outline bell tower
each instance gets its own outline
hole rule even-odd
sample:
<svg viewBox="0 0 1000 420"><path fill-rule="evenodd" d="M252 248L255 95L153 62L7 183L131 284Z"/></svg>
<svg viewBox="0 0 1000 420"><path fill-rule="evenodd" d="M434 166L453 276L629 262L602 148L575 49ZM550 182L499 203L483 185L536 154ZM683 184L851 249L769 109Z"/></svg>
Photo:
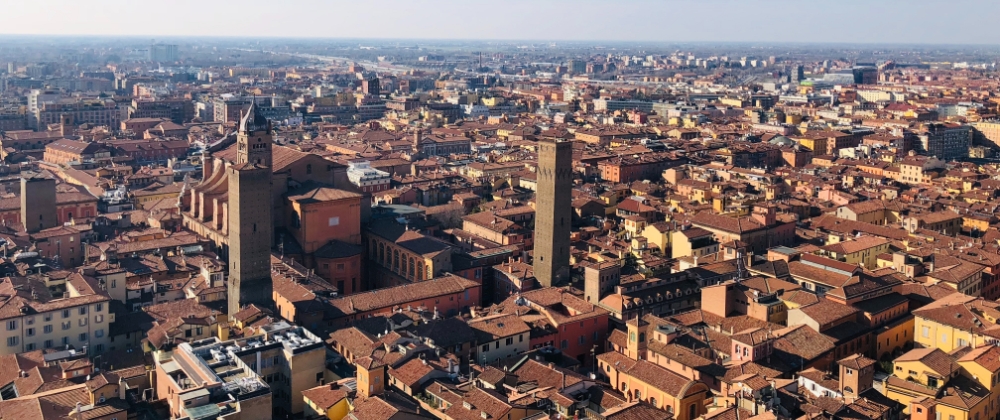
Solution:
<svg viewBox="0 0 1000 420"><path fill-rule="evenodd" d="M254 100L240 122L237 135L237 155L236 164L251 163L262 166L272 167L272 155L273 137L271 123L262 113Z"/></svg>
<svg viewBox="0 0 1000 420"><path fill-rule="evenodd" d="M256 104L252 103L238 125L236 162L228 168L229 220L229 265L228 306L230 315L237 313L240 309L251 303L268 308L273 307L270 261L273 238L272 199L272 135L270 122L260 112Z"/></svg>

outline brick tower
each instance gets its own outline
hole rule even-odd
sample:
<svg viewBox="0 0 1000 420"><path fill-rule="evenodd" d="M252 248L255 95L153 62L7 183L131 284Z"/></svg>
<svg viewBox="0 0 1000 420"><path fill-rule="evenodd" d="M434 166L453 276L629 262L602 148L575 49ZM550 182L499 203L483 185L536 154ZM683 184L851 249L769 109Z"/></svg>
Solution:
<svg viewBox="0 0 1000 420"><path fill-rule="evenodd" d="M41 174L28 174L21 177L21 192L20 196L21 212L21 221L26 231L32 233L45 229L59 226L56 205L56 181L52 177Z"/></svg>
<svg viewBox="0 0 1000 420"><path fill-rule="evenodd" d="M569 280L569 252L571 225L572 151L572 143L568 141L559 141L555 139L543 139L538 142L538 156L535 235L533 265L535 277L543 287L558 285Z"/></svg>
<svg viewBox="0 0 1000 420"><path fill-rule="evenodd" d="M270 265L271 245L273 240L271 211L272 153L273 137L270 122L262 115L254 102L240 121L238 129L236 162L228 168L229 218L229 262L230 280L228 290L229 315L234 314L250 303L265 307L273 307Z"/></svg>

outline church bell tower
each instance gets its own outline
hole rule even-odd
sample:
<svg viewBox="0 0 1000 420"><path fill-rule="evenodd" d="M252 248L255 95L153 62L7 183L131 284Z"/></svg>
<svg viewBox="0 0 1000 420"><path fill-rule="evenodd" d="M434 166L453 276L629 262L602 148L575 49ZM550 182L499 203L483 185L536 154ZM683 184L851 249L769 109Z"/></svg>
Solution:
<svg viewBox="0 0 1000 420"><path fill-rule="evenodd" d="M271 245L273 241L272 212L272 155L273 137L271 125L254 101L240 121L237 134L237 151L236 162L228 168L229 196L229 267L228 304L230 317L250 303L269 308L273 306L271 274L270 269Z"/></svg>

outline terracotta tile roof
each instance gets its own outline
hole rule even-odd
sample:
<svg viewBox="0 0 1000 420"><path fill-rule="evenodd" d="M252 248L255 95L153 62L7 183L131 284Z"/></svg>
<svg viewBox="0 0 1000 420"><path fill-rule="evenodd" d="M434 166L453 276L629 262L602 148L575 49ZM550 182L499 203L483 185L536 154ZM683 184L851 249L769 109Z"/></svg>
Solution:
<svg viewBox="0 0 1000 420"><path fill-rule="evenodd" d="M995 373L1000 371L1000 348L992 345L984 345L984 346L974 349L957 360L961 363L972 362L978 364L987 370Z"/></svg>
<svg viewBox="0 0 1000 420"><path fill-rule="evenodd" d="M826 299L819 299L817 303L797 308L810 318L816 321L820 326L848 318L856 321L859 310L852 307L833 302Z"/></svg>
<svg viewBox="0 0 1000 420"><path fill-rule="evenodd" d="M486 334L480 341L491 341L529 332L531 328L515 314L497 314L473 319L468 321L469 326L480 333Z"/></svg>
<svg viewBox="0 0 1000 420"><path fill-rule="evenodd" d="M918 361L926 366L942 378L950 378L952 373L961 368L950 355L937 348L920 348L911 350L898 357L894 361L899 362Z"/></svg>
<svg viewBox="0 0 1000 420"><path fill-rule="evenodd" d="M482 413L485 412L487 416L485 420L494 420L505 419L507 414L511 411L512 407L506 402L506 398L495 391L479 388L471 388L464 396L462 403L453 405L443 412L454 420L484 420ZM470 408L465 408L467 403Z"/></svg>
<svg viewBox="0 0 1000 420"><path fill-rule="evenodd" d="M790 362L797 362L801 359L807 363L820 357L833 350L835 347L834 341L830 338L804 325L789 327L783 330L775 331L775 335L779 337L774 342L774 348L777 353L783 353L792 356Z"/></svg>
<svg viewBox="0 0 1000 420"><path fill-rule="evenodd" d="M703 211L691 218L691 222L697 226L712 229L716 229L732 233L748 233L766 228L765 226L748 217L738 218L722 215L715 214L707 211Z"/></svg>
<svg viewBox="0 0 1000 420"><path fill-rule="evenodd" d="M653 363L643 360L633 360L621 354L614 352L608 352L597 356L599 360L611 366L615 366L616 362L620 362L617 368L621 374L630 376L650 385L676 398L684 398L683 394L692 381Z"/></svg>
<svg viewBox="0 0 1000 420"><path fill-rule="evenodd" d="M312 403L325 410L332 407L342 400L348 397L350 389L335 382L330 384L324 385L306 390L302 392L303 397L309 399Z"/></svg>
<svg viewBox="0 0 1000 420"><path fill-rule="evenodd" d="M350 414L358 420L384 420L389 419L396 415L400 410L379 397L372 397L365 399L356 399L353 404L355 409Z"/></svg>
<svg viewBox="0 0 1000 420"><path fill-rule="evenodd" d="M410 251L420 255L429 256L435 255L448 251L452 248L449 244L408 229L406 226L391 222L383 222L381 223L374 223L369 227L369 231L373 234L396 244Z"/></svg>
<svg viewBox="0 0 1000 420"><path fill-rule="evenodd" d="M566 388L572 387L577 384L587 379L584 376L576 372L555 366L551 366L543 364L533 359L529 359L516 370L513 373L517 375L519 382L528 382L532 381L536 382L539 388L551 388L561 391Z"/></svg>
<svg viewBox="0 0 1000 420"><path fill-rule="evenodd" d="M639 401L635 401L630 403L626 403L612 409L606 411L601 415L607 420L667 420L673 418L673 415L661 410L655 408L646 403Z"/></svg>
<svg viewBox="0 0 1000 420"><path fill-rule="evenodd" d="M329 299L329 303L346 315L389 308L434 297L457 293L481 286L477 283L452 274L424 281L367 292Z"/></svg>

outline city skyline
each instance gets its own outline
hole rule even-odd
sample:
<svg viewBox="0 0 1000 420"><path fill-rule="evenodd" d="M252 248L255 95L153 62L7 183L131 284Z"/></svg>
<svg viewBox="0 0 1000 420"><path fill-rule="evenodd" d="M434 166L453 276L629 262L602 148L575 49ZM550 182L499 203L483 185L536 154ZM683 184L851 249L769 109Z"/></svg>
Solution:
<svg viewBox="0 0 1000 420"><path fill-rule="evenodd" d="M156 22L148 22L149 10L121 0L93 0L82 2L43 0L32 3L17 3L6 6L7 24L0 29L1 35L43 35L137 37L222 37L355 39L638 42L679 43L730 43L1000 45L989 29L989 17L1000 13L1000 5L962 0L954 1L946 9L935 2L890 0L874 4L857 0L815 4L778 0L751 3L728 0L701 2L682 0L659 2L636 0L610 6L600 1L571 2L562 0L535 2L516 0L498 2L494 8L450 0L434 0L418 3L394 0L354 3L296 0L284 3L282 10L274 10L273 4L259 0L242 1L238 9L228 2L179 0L167 8L156 8ZM37 10L46 10L46 25L38 25ZM271 22L267 25L235 25L237 21ZM974 6L979 13L968 13L966 6ZM302 10L317 11L313 13L298 13Z"/></svg>

